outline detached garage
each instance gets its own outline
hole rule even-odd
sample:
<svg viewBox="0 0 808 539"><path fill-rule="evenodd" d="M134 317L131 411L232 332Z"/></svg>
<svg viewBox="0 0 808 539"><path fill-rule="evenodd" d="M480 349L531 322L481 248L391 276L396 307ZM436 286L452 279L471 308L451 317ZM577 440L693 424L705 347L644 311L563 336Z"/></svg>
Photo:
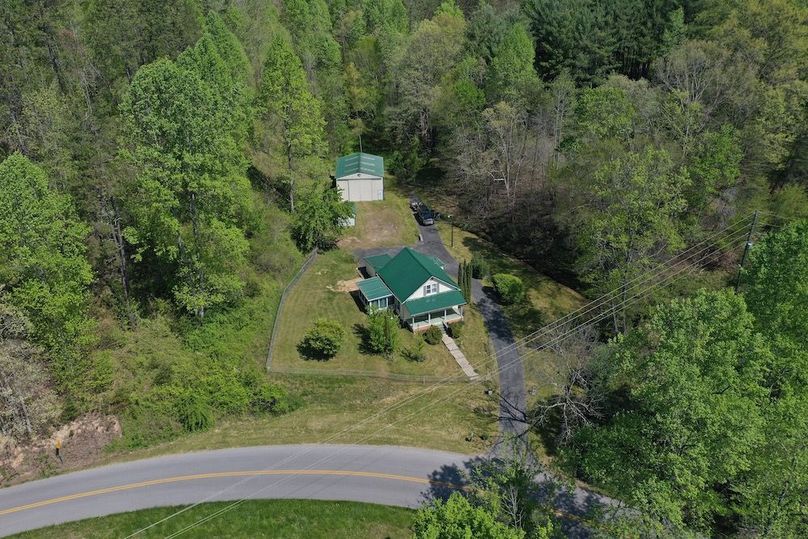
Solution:
<svg viewBox="0 0 808 539"><path fill-rule="evenodd" d="M337 188L341 191L342 199L346 201L371 201L384 199L384 192L383 181L384 173L383 158L379 156L358 152L338 158L335 175Z"/></svg>

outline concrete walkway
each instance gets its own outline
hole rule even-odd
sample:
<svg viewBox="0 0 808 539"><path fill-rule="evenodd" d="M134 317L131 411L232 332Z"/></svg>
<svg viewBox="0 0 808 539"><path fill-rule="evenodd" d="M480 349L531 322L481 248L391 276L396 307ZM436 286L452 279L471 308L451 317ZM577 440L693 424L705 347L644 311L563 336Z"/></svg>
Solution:
<svg viewBox="0 0 808 539"><path fill-rule="evenodd" d="M469 362L454 340L454 339L444 332L442 336L442 341L452 356L466 375L471 380L475 380L479 379L479 376Z"/></svg>

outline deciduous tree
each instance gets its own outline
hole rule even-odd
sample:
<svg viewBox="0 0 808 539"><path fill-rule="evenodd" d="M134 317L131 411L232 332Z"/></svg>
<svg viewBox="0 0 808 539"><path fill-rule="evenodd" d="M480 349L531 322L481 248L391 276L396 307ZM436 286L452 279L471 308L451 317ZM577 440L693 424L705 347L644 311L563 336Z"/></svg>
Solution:
<svg viewBox="0 0 808 539"><path fill-rule="evenodd" d="M324 122L321 110L321 103L310 91L303 67L288 41L283 36L279 35L274 38L269 47L264 65L258 101L258 106L268 124L265 136L271 152L282 156L288 178L291 211L295 212L296 168L299 159L310 156L318 156L324 149ZM272 140L273 132L278 134L277 139Z"/></svg>

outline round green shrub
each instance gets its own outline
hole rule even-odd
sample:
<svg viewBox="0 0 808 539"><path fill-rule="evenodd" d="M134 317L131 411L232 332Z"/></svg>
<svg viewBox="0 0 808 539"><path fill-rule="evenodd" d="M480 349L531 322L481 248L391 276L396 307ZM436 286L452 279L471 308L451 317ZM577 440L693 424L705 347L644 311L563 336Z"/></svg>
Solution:
<svg viewBox="0 0 808 539"><path fill-rule="evenodd" d="M521 279L513 275L502 273L492 276L495 288L503 304L515 304L519 302L524 298L525 290L524 284Z"/></svg>
<svg viewBox="0 0 808 539"><path fill-rule="evenodd" d="M298 347L299 350L304 356L316 359L328 359L337 354L343 342L345 336L345 332L338 322L332 320L321 318L314 322L313 326L306 334Z"/></svg>
<svg viewBox="0 0 808 539"><path fill-rule="evenodd" d="M448 327L450 336L454 339L459 339L462 335L464 328L464 322L461 321L450 324Z"/></svg>
<svg viewBox="0 0 808 539"><path fill-rule="evenodd" d="M442 331L436 326L431 326L423 333L423 337L426 342L431 345L435 345L442 341Z"/></svg>

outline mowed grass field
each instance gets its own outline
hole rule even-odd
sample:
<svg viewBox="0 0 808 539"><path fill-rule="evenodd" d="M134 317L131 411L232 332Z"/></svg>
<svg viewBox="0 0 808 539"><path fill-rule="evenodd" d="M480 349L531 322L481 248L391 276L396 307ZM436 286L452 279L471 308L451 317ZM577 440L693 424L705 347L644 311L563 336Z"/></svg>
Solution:
<svg viewBox="0 0 808 539"><path fill-rule="evenodd" d="M414 244L418 239L418 229L409 206L408 199L395 189L395 180L385 177L385 199L380 201L364 202L356 202L356 227L348 228L339 243L341 249L348 251L378 247L394 247Z"/></svg>
<svg viewBox="0 0 808 539"><path fill-rule="evenodd" d="M406 538L411 536L410 528L414 519L414 510L363 503L301 500L249 500L183 533L183 537L200 538L221 537L255 538L302 539ZM183 507L165 507L119 514L59 525L13 536L19 539L73 539L123 537L173 514ZM200 504L138 535L144 538L166 537L228 506L227 502Z"/></svg>
<svg viewBox="0 0 808 539"><path fill-rule="evenodd" d="M425 346L426 362L415 362L404 359L399 352L389 358L366 351L363 343L368 317L357 302L356 293L351 294L346 289L345 283L359 277L356 262L351 254L341 249L321 254L299 281L289 295L282 311L271 368L280 372L303 369L315 372L364 372L383 375L392 373L421 376L447 376L461 372L443 344ZM345 332L345 341L340 350L333 358L326 360L307 359L298 349L299 344L316 319L321 317L338 322ZM413 348L420 337L403 328L399 328L398 332L401 348Z"/></svg>
<svg viewBox="0 0 808 539"><path fill-rule="evenodd" d="M401 352L407 349L414 349L421 337L404 328L399 329L399 351L390 358L368 352L364 343L366 339L367 316L360 305L357 292L350 293L360 276L355 250L412 245L418 240L418 228L408 204L407 198L395 190L394 180L386 184L385 200L357 203L357 215L356 226L346 232L337 249L321 254L291 291L283 308L272 360L272 370L277 372L344 373L399 377L404 376L419 377L423 380L462 375L462 371L443 345L425 345L426 361L414 362L403 357ZM345 330L346 338L341 350L330 360L307 359L298 349L299 344L316 319L321 317L337 321ZM483 375L491 364L488 337L480 315L471 309L467 309L466 327L459 345L478 372Z"/></svg>
<svg viewBox="0 0 808 539"><path fill-rule="evenodd" d="M364 344L368 318L359 303L356 294L346 291L352 281L359 278L357 263L352 254L340 249L321 254L291 291L282 312L272 363L272 372L301 372L372 374L377 376L398 375L429 377L459 376L462 372L443 344L424 346L426 361L416 362L404 358L401 351L414 348L421 337L404 328L398 328L400 351L388 357L369 352ZM320 317L336 321L345 329L345 341L341 349L333 358L326 360L307 359L298 349L298 345L315 320ZM483 373L487 367L489 350L487 334L479 314L472 309L468 309L463 336L460 343L470 362Z"/></svg>

